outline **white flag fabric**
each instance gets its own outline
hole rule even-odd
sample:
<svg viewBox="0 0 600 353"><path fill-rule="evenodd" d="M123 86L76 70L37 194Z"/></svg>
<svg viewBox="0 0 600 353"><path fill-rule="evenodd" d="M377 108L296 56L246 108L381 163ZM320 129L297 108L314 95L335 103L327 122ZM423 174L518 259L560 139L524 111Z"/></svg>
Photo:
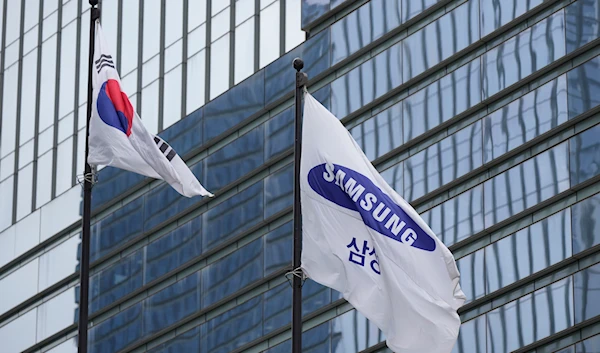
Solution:
<svg viewBox="0 0 600 353"><path fill-rule="evenodd" d="M88 164L93 165L107 165L127 170L153 178L164 180L183 196L190 197L198 195L207 196L213 196L200 183L185 163L169 145L159 137L148 132L143 125L142 121L133 108L127 96L121 89L121 81L103 34L100 23L96 22L93 77L93 103L89 131L89 147Z"/></svg>
<svg viewBox="0 0 600 353"><path fill-rule="evenodd" d="M307 276L317 282L341 292L346 300L383 331L389 348L397 353L451 353L459 332L460 320L456 310L466 301L459 284L459 273L452 254L410 205L391 188L379 174L343 125L325 108L309 94L305 94L300 177L303 245L301 261L303 270Z"/></svg>

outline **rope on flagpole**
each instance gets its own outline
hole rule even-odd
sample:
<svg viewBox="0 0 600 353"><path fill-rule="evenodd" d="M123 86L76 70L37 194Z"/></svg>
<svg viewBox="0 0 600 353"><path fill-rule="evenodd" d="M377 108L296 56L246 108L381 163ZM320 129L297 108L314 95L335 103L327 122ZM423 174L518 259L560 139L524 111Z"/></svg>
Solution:
<svg viewBox="0 0 600 353"><path fill-rule="evenodd" d="M91 172L86 174L78 174L77 177L77 181L83 188L85 182L89 182L92 186L92 187L98 182L97 171L96 173L96 168L94 165Z"/></svg>
<svg viewBox="0 0 600 353"><path fill-rule="evenodd" d="M299 267L295 269L286 273L285 276L290 286L293 286L292 281L293 277L297 277L301 279L302 281L302 286L308 277L302 269L303 268Z"/></svg>

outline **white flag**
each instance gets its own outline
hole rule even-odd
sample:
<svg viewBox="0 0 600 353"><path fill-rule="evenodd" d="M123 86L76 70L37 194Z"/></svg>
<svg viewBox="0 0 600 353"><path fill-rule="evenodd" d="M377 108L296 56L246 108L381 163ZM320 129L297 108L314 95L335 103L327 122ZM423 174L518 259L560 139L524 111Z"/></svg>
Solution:
<svg viewBox="0 0 600 353"><path fill-rule="evenodd" d="M159 137L151 134L143 126L142 121L133 108L127 96L121 89L121 81L103 35L101 25L96 21L96 28L93 76L93 103L89 131L89 147L88 164L93 165L107 165L127 170L153 178L165 180L177 191L184 196L190 197L198 195L207 196L213 196L200 183L185 163L169 145Z"/></svg>
<svg viewBox="0 0 600 353"><path fill-rule="evenodd" d="M300 180L303 235L302 268L310 279L341 292L346 300L382 330L386 337L388 347L396 353L450 353L455 343L459 332L460 320L456 310L466 301L459 284L459 274L453 256L412 207L395 192L378 173L342 124L325 108L309 94L305 93Z"/></svg>

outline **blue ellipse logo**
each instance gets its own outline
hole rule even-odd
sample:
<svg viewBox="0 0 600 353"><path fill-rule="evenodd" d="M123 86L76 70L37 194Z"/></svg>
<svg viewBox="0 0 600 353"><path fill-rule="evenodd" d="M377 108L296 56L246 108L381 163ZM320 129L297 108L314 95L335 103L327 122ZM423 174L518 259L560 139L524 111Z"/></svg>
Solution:
<svg viewBox="0 0 600 353"><path fill-rule="evenodd" d="M308 174L308 181L311 188L322 197L340 206L360 213L365 225L383 235L405 244L427 251L433 251L437 248L435 240L430 236L396 203L367 177L351 169L333 163L325 163L312 168Z"/></svg>

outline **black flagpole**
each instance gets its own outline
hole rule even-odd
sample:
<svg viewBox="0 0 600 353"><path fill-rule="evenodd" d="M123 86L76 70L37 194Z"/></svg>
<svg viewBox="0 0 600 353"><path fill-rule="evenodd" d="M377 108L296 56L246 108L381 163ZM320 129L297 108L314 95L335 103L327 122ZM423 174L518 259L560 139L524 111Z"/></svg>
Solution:
<svg viewBox="0 0 600 353"><path fill-rule="evenodd" d="M293 60L293 66L296 70L295 101L295 133L294 156L294 203L293 210L294 214L293 253L293 269L295 273L292 285L293 291L292 299L293 303L292 318L292 353L301 353L302 349L302 278L295 271L299 269L301 265L302 238L301 234L302 230L300 196L300 171L301 141L302 133L301 129L302 99L303 91L307 82L307 75L300 71L304 68L304 63L299 57Z"/></svg>
<svg viewBox="0 0 600 353"><path fill-rule="evenodd" d="M89 59L88 76L87 117L86 132L85 164L84 179L83 213L82 226L82 239L80 263L80 291L78 329L78 353L87 353L88 323L88 306L89 284L90 235L91 202L92 178L93 178L91 168L87 161L89 149L89 128L92 109L92 78L93 60L95 44L95 24L100 15L99 9L97 8L98 0L88 0L91 6L90 17Z"/></svg>

